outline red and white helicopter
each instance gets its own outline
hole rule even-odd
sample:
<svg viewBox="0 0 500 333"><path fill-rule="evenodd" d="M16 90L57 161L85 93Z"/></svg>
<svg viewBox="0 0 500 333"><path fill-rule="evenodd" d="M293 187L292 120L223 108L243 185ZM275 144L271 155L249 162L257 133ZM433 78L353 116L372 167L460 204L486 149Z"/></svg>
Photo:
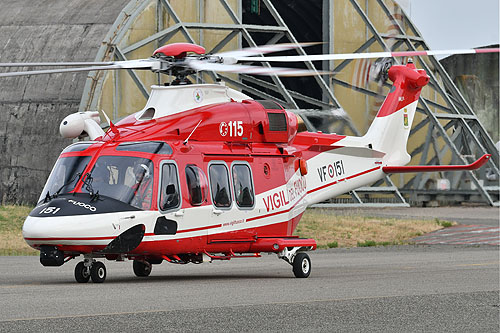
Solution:
<svg viewBox="0 0 500 333"><path fill-rule="evenodd" d="M291 49L298 45L281 44L210 55L200 45L177 43L158 48L150 59L103 63L66 63L4 64L0 66L91 65L86 67L2 73L0 77L49 73L130 68L145 69L177 76L176 80L168 86L153 86L150 97L143 109L114 124L108 119L109 129L103 132L98 112L85 112L68 115L61 123L60 132L66 138L76 138L85 132L91 140L74 143L63 150L48 179L38 203L24 223L22 236L30 246L40 250L40 263L45 266L58 266L81 255L85 258L74 267L77 282L105 282L106 266L95 259L132 260L134 273L142 278L149 275L153 265L164 261L181 264L246 257L259 257L261 253L274 253L292 265L295 277L307 278L311 271L311 261L306 251L316 249L314 239L302 239L292 235L305 209L309 206L379 180L389 173L474 169L486 163L491 155L485 155L472 164L455 166L405 166L410 160L406 145L421 90L430 80L424 70L416 69L413 63L392 66L387 73L394 84L365 136L357 137L298 130L299 118L272 101L257 101L222 84L191 84L186 76L202 70L269 75L309 75L318 72L296 69L244 65L240 62L327 60L462 53L498 52L498 49L480 50L398 52L280 57L261 56L267 53Z"/></svg>

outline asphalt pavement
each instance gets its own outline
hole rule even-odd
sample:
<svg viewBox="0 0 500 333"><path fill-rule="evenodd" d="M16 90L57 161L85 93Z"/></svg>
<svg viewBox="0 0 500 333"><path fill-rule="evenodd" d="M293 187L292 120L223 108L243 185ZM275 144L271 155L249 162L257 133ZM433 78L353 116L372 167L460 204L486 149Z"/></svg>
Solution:
<svg viewBox="0 0 500 333"><path fill-rule="evenodd" d="M499 248L494 246L469 247L465 246L398 246L373 248L319 250L310 253L313 267L311 275L307 280L294 278L289 265L274 255L268 255L255 259L234 259L228 262L218 262L195 265L177 265L164 263L155 267L149 278L138 278L133 275L131 263L105 262L108 269L108 278L104 284L77 284L73 277L74 260L58 268L41 267L36 257L0 257L0 332L31 331L65 332L70 331L190 331L201 332L226 331L230 332L293 331L325 332L340 331L432 331L436 332L459 331L499 332Z"/></svg>

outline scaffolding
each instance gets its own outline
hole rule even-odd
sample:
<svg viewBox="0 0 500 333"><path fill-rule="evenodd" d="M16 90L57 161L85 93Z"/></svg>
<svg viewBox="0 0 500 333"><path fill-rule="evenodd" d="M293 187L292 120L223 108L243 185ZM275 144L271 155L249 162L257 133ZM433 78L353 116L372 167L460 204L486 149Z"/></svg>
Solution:
<svg viewBox="0 0 500 333"><path fill-rule="evenodd" d="M475 201L499 206L499 154L490 136L437 59L432 56L419 56L414 59L417 67L425 69L430 77L430 82L420 98L414 123L410 136L409 150L413 164L429 165L446 164L468 164L487 152L493 155L486 166L478 171L389 176L371 186L362 188L323 204L327 206L409 206L409 202L418 203ZM271 44L287 42L298 43L292 29L279 13L278 6L286 6L283 2L267 0L256 1L230 0L211 1L199 0L183 1L151 0L139 1L133 0L125 7L106 37L96 57L96 61L124 60L149 56L153 49L168 43L184 41L203 45L211 53L247 46L257 46L256 39ZM261 99L272 99L292 111L304 116L309 127L318 130L322 126L306 120L323 114L328 121L328 130L332 132L359 135L363 134L376 106L380 105L381 98L387 94L391 84L384 81L372 82L360 80L368 76L366 69L374 63L346 61L325 61L318 65L309 61L302 64L303 68L333 71L333 76L314 75L311 82L322 93L319 98L289 88L283 79L274 75L267 80L246 75L223 75L215 73L198 74L192 79L198 82L212 82L221 79L231 86ZM317 0L321 11L323 44L322 53L343 53L385 51L423 51L429 48L416 28L393 0ZM80 106L80 111L112 108L114 120L124 116L149 96L149 84L162 82L162 78L153 73L140 73L128 69L128 77L118 73L91 72L88 77ZM264 24L246 24L244 19L248 8L267 14L269 18ZM300 45L295 51L300 55L308 54ZM348 20L343 20L339 13L353 16ZM128 96L133 87L135 97ZM207 14L217 12L215 19ZM132 100L128 103L120 101L127 98ZM347 26L348 22L354 22L355 26Z"/></svg>

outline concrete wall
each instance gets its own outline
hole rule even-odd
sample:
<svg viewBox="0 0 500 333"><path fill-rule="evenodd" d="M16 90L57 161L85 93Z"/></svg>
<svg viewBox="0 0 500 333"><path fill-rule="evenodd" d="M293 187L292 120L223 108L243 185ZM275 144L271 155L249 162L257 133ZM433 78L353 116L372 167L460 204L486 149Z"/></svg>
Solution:
<svg viewBox="0 0 500 333"><path fill-rule="evenodd" d="M54 163L62 149L72 141L60 138L58 130L60 122L65 116L78 110L87 73L76 74L56 74L27 77L1 78L0 83L0 198L2 204L9 203L35 203ZM120 12L130 0L40 0L36 1L18 0L2 0L0 4L0 62L93 61L101 42Z"/></svg>
<svg viewBox="0 0 500 333"><path fill-rule="evenodd" d="M499 96L499 53L494 53L490 54L464 55L450 56L440 61L448 73L450 77L458 88L492 138L494 142L499 142L499 115L500 111ZM494 45L490 47L498 47L498 45Z"/></svg>

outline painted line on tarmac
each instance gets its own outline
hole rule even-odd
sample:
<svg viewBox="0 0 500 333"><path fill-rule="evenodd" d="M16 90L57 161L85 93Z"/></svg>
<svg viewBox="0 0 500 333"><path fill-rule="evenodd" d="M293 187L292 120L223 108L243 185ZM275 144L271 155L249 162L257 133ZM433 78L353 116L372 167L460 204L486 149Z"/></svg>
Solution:
<svg viewBox="0 0 500 333"><path fill-rule="evenodd" d="M435 245L438 244L461 245L488 245L495 246L500 245L500 228L496 226L488 227L477 225L458 225L432 232L428 234L411 239L410 241L419 244Z"/></svg>

